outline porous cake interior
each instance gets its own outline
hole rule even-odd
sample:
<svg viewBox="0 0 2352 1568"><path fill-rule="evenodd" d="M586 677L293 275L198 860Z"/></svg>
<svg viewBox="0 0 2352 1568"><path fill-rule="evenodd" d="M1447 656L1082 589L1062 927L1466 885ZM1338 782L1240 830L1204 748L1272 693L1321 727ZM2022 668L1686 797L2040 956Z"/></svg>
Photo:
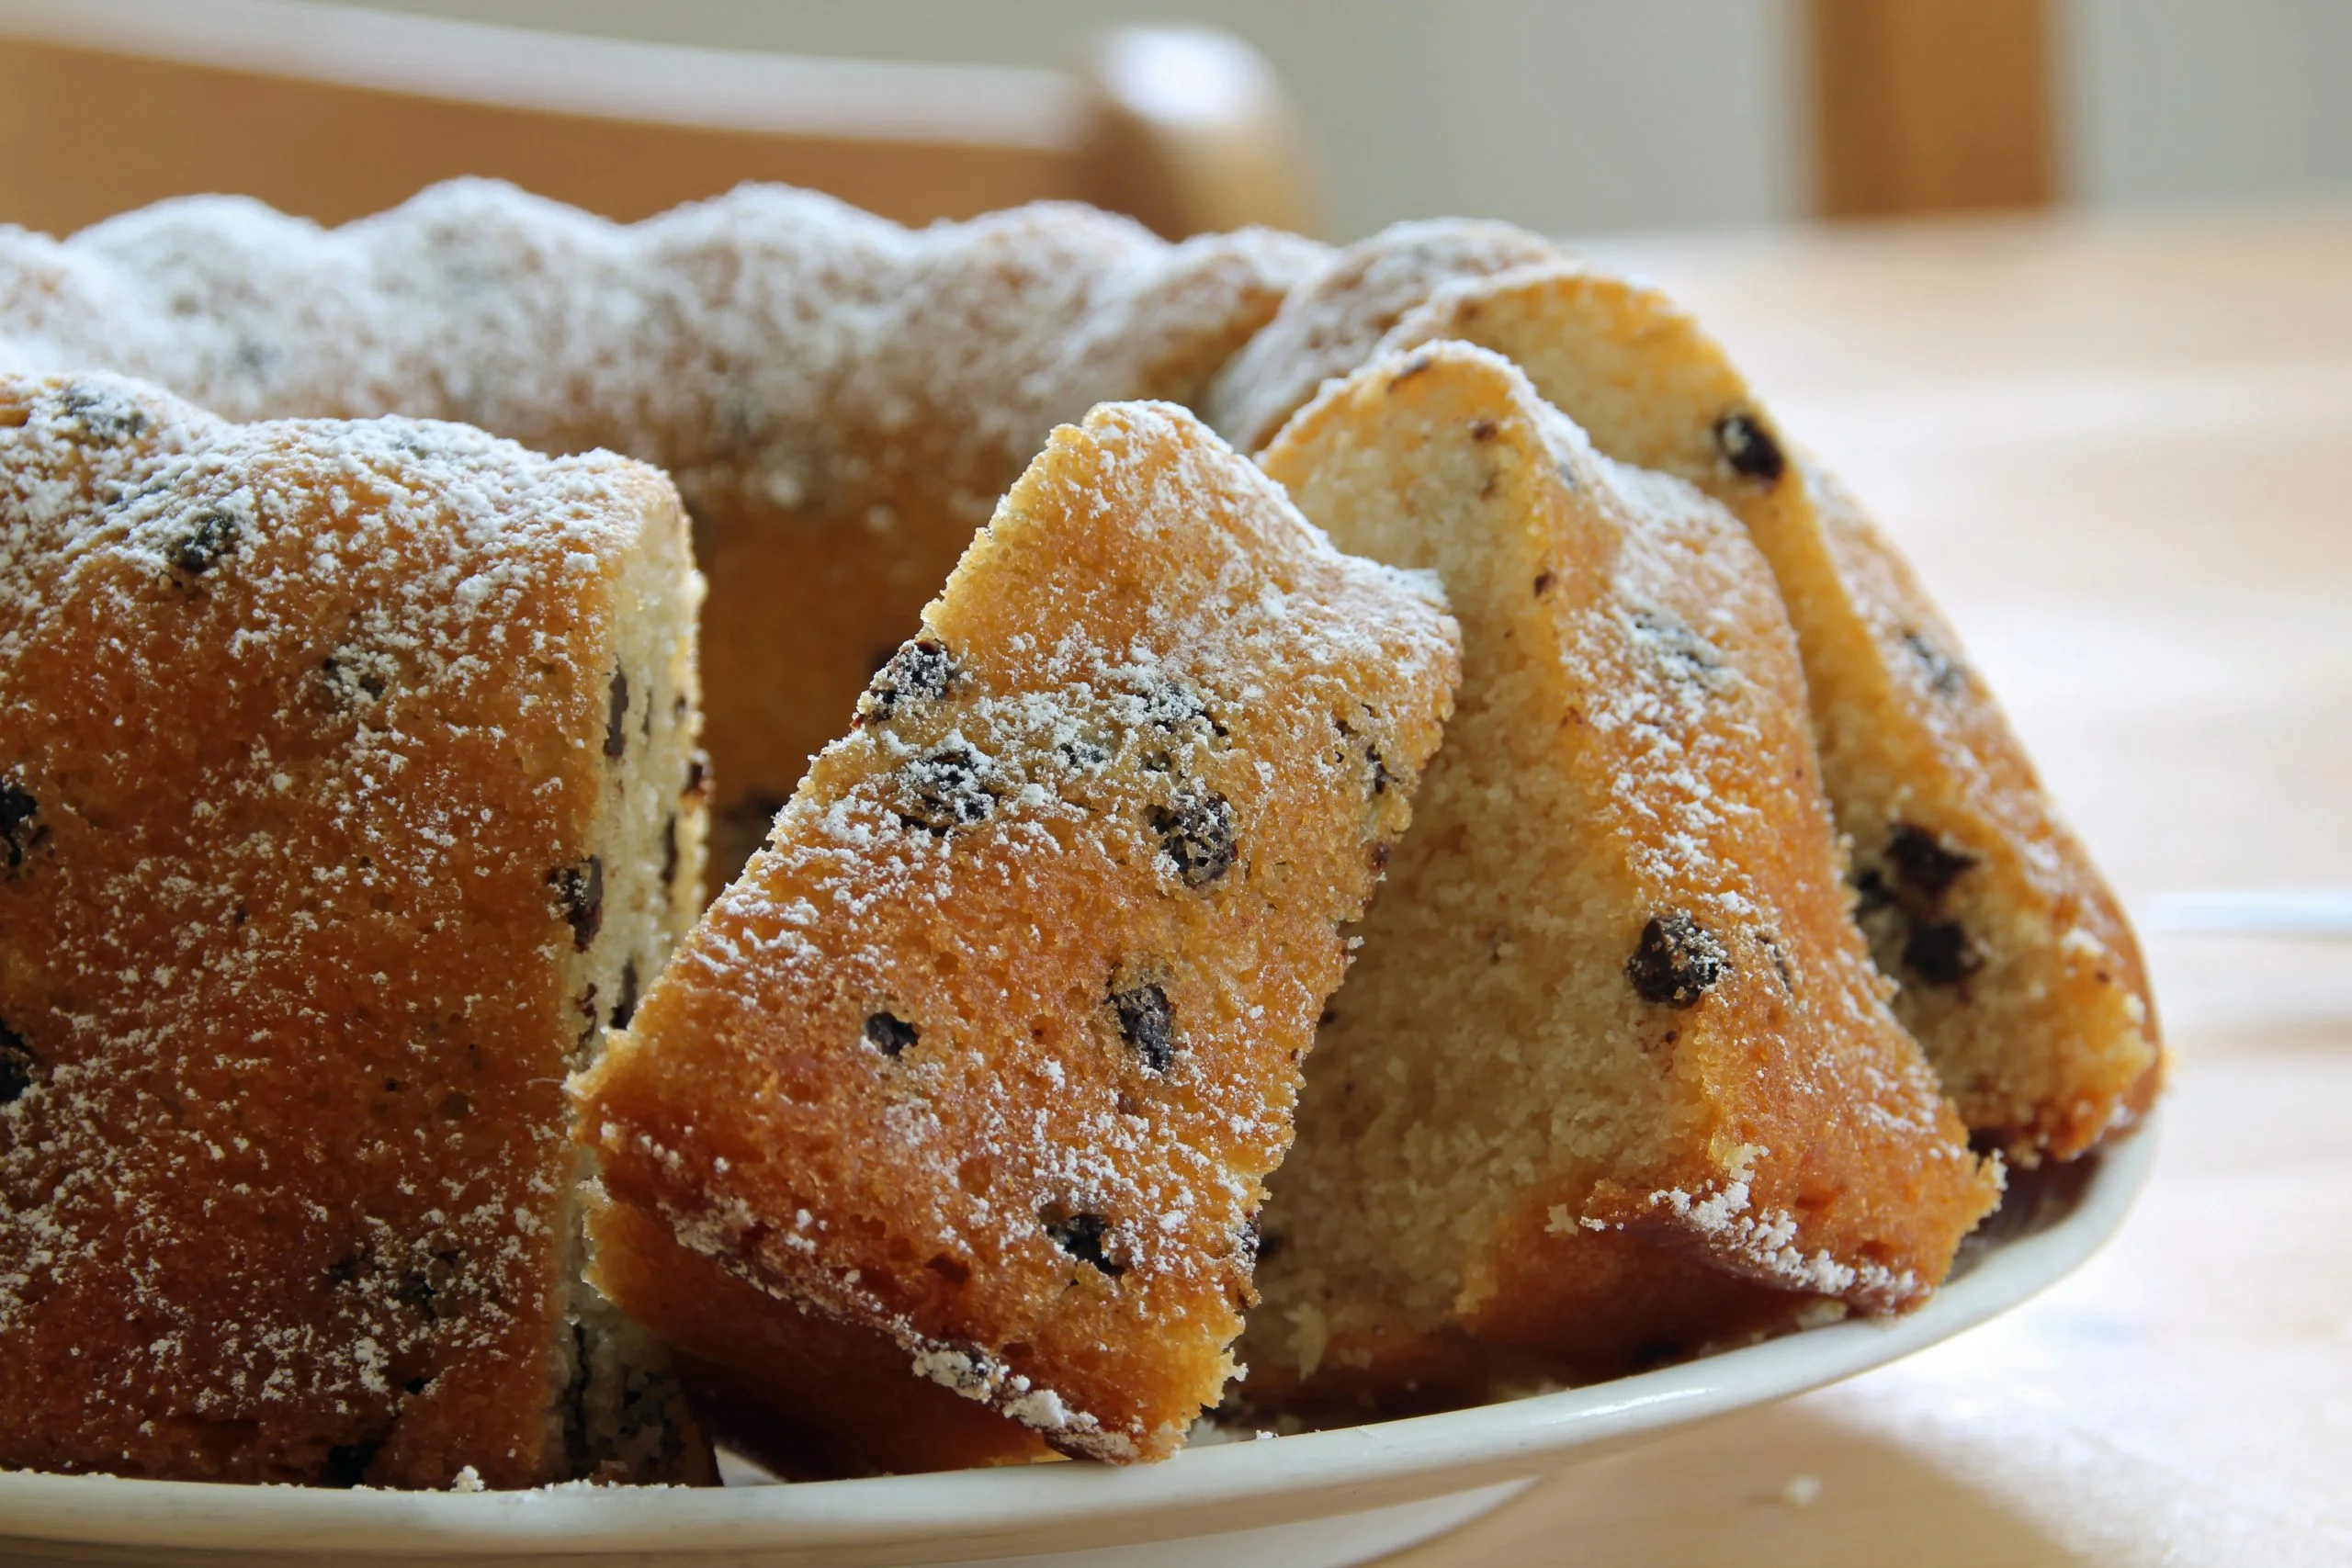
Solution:
<svg viewBox="0 0 2352 1568"><path fill-rule="evenodd" d="M1429 442L1411 455L1430 466L1426 485L1400 485L1378 465L1296 476L1301 501L1351 550L1396 563L1438 569L1464 620L1464 685L1445 739L1365 926L1358 964L1324 1017L1305 1106L1305 1145L1275 1179L1268 1273L1312 1268L1331 1299L1387 1305L1404 1325L1444 1323L1476 1282L1464 1277L1531 1176L1580 1165L1588 1176L1662 1166L1669 1101L1665 1082L1642 1050L1641 1002L1624 982L1622 901L1564 827L1594 814L1588 779L1545 762L1563 716L1544 665L1557 656L1550 594L1590 595L1594 583L1532 587L1554 567L1540 532L1490 521L1533 502L1524 493L1486 500L1492 471L1476 444ZM1295 1326L1297 1359L1311 1368L1325 1331L1311 1298L1301 1296ZM1354 1204L1379 1211L1377 1224L1351 1228L1342 1216ZM1327 1140L1363 1156L1326 1166L1317 1156ZM1296 1235L1291 1214L1323 1216L1311 1235ZM1460 496L1460 510L1430 512L1430 496Z"/></svg>
<svg viewBox="0 0 2352 1568"><path fill-rule="evenodd" d="M1272 1184L1261 1307L1244 1347L1254 1395L1281 1402L1300 1379L1453 1399L1477 1393L1464 1335L1593 1374L1794 1315L1825 1295L1886 1308L1917 1299L1989 1198L1912 1044L1886 1014L1845 910L1788 631L1769 576L1727 516L1676 480L1608 464L1494 355L1443 346L1376 363L1303 412L1263 460L1344 548L1442 575L1464 628L1462 694L1348 980L1327 1011L1301 1105L1299 1143ZM1851 1111L1822 1114L1820 1100L1849 1096Z"/></svg>
<svg viewBox="0 0 2352 1568"><path fill-rule="evenodd" d="M597 725L574 739L601 757L606 779L583 858L550 878L571 937L561 982L578 1024L571 1066L585 1069L601 1055L609 1030L627 1027L643 994L699 909L707 819L708 771L701 754L695 616L705 593L684 528L656 511L609 579L612 645ZM582 1148L577 1154L578 1178L564 1195L566 1322L551 1365L550 1445L570 1475L644 1482L715 1480L705 1447L665 1347L615 1307L583 1275L588 1254L581 1183L594 1178L594 1153Z"/></svg>

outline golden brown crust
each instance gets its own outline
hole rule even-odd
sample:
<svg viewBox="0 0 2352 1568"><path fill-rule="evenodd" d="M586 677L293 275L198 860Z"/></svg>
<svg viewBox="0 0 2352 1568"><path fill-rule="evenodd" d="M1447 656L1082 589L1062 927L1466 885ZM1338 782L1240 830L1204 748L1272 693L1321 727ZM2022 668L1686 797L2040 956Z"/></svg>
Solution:
<svg viewBox="0 0 2352 1568"><path fill-rule="evenodd" d="M1277 1178L1266 1224L1285 1242L1260 1276L1267 1302L1244 1356L1276 1380L1398 1389L1459 1338L1584 1372L1792 1320L1825 1295L1872 1312L1912 1307L1945 1275L1958 1241L1997 1195L1911 1041L1889 1012L1854 924L1807 720L1795 642L1768 569L1728 514L1687 486L1609 464L1496 355L1441 343L1370 365L1293 419L1261 461L1342 547L1444 574L1465 635L1463 701L1365 929L1365 947L1321 1034L1294 1153ZM1711 1287L1709 1273L1770 1289Z"/></svg>
<svg viewBox="0 0 2352 1568"><path fill-rule="evenodd" d="M1456 662L1452 625L1419 585L1329 550L1260 473L1178 409L1114 404L1056 434L860 705L860 728L822 755L746 876L722 896L581 1095L612 1195L775 1295L893 1339L921 1371L1037 1428L1059 1450L1116 1460L1164 1457L1223 1385L1250 1286L1260 1184L1285 1148L1300 1058L1345 960L1338 926L1360 913L1450 700ZM771 1359L745 1372L747 1382L794 1377Z"/></svg>
<svg viewBox="0 0 2352 1568"><path fill-rule="evenodd" d="M550 883L585 856L609 781L603 750L623 570L653 533L684 526L661 476L610 456L550 461L460 428L416 423L228 425L133 382L0 377L0 786L16 804L0 871L0 1016L17 1067L0 1112L0 1464L195 1479L446 1485L469 1463L492 1486L529 1485L562 1472L561 1363L571 1165L559 1087L581 1025L564 980L581 916Z"/></svg>
<svg viewBox="0 0 2352 1568"><path fill-rule="evenodd" d="M1854 852L1863 921L1883 970L1901 981L1896 1011L1918 1036L1973 1131L2017 1160L2073 1156L2138 1118L2161 1083L2161 1056L2150 990L2133 936L2114 897L2058 816L1995 701L1906 564L1831 477L1796 453L1718 347L1689 317L1655 291L1589 269L1554 265L1451 286L1397 325L1389 350L1449 338L1478 343L1515 359L1546 398L1586 426L1602 452L1698 484L1736 513L1774 568L1802 648L1826 788Z"/></svg>

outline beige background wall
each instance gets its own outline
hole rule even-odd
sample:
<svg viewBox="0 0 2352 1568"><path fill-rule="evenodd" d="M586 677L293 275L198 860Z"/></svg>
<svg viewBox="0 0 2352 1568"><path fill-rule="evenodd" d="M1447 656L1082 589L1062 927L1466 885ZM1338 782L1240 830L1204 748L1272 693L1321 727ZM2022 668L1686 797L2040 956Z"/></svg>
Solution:
<svg viewBox="0 0 2352 1568"><path fill-rule="evenodd" d="M1090 30L1127 22L1202 22L1245 35L1272 59L1298 105L1323 181L1329 233L1350 238L1399 217L1476 211L1556 232L1747 225L1802 215L1807 204L1802 69L1793 0L377 0L385 8L663 41L876 58L1051 65L1068 58ZM2352 0L2062 0L2061 65L2072 189L2093 206L2271 198L2352 188Z"/></svg>

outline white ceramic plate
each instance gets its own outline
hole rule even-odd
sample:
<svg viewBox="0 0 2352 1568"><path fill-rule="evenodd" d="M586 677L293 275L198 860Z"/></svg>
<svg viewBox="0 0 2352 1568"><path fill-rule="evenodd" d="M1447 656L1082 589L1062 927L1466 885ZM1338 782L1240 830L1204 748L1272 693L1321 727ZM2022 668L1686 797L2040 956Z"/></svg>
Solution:
<svg viewBox="0 0 2352 1568"><path fill-rule="evenodd" d="M1425 1540L1492 1508L1565 1460L1825 1385L1950 1337L2030 1298L2089 1258L2116 1231L2154 1158L2153 1126L2081 1167L2073 1191L2043 1194L2029 1220L2013 1201L1971 1245L1953 1278L1921 1311L1894 1322L1845 1322L1616 1382L1429 1416L1289 1437L1199 1446L1161 1465L1120 1469L1078 1464L721 1490L559 1488L519 1494L345 1493L0 1472L0 1562L322 1564L371 1568L404 1563L676 1565L1037 1562L1058 1568L1147 1568L1206 1562L1216 1568L1337 1568Z"/></svg>

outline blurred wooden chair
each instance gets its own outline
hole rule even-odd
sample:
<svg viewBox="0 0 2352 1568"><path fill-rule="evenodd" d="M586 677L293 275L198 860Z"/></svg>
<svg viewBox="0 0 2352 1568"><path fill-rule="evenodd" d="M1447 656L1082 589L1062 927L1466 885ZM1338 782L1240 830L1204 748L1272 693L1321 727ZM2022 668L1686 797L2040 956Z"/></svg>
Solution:
<svg viewBox="0 0 2352 1568"><path fill-rule="evenodd" d="M809 186L907 223L961 217L1035 198L1077 198L1131 214L1170 237L1254 222L1309 229L1306 181L1273 73L1249 46L1219 33L1143 28L1109 35L1072 73L837 61L619 42L275 0L0 0L0 220L60 233L165 197L201 191L243 192L329 224L385 209L439 178L489 175L626 221L754 179Z"/></svg>
<svg viewBox="0 0 2352 1568"><path fill-rule="evenodd" d="M1828 218L1918 215L1958 210L2047 206L2058 197L2060 159L2053 67L2053 8L2049 0L1806 0L1804 16L1810 62L1815 211Z"/></svg>

